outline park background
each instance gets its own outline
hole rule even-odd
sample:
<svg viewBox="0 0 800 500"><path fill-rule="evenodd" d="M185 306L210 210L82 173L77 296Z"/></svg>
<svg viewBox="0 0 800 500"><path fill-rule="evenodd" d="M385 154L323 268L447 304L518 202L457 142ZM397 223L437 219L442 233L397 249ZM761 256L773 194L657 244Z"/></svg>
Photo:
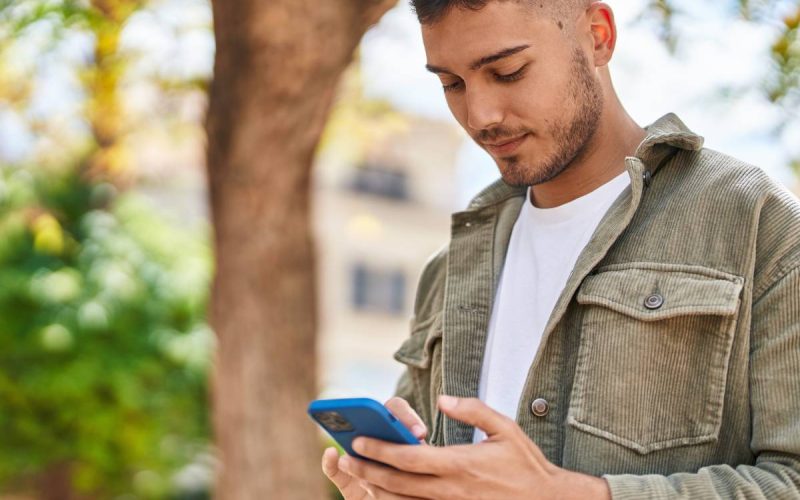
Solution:
<svg viewBox="0 0 800 500"><path fill-rule="evenodd" d="M302 412L313 397L364 396L387 400L402 368L391 356L407 333L416 279L426 259L448 241L449 217L498 174L492 160L465 136L448 112L437 77L427 73L417 20L405 2L362 0L219 0L0 0L0 499L191 499L214 498L325 498L325 486L318 464L324 440ZM705 145L757 165L796 194L800 189L799 1L759 1L613 0L620 39L610 67L618 94L633 117L643 126L672 111L707 140Z"/></svg>

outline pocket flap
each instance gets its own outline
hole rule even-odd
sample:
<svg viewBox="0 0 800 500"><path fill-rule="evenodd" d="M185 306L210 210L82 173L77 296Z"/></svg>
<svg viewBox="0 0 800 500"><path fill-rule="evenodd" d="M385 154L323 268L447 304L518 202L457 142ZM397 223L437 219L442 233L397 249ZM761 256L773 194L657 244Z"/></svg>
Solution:
<svg viewBox="0 0 800 500"><path fill-rule="evenodd" d="M441 312L419 322L412 320L411 331L409 338L405 340L398 350L394 353L394 358L398 361L402 363L420 368L429 368L431 361L432 344L438 339L442 338L442 329Z"/></svg>
<svg viewBox="0 0 800 500"><path fill-rule="evenodd" d="M735 314L738 308L739 297L743 284L742 278L711 269L694 266L673 266L655 265L651 268L624 266L611 266L599 269L597 273L586 277L578 292L576 299L579 304L602 306L642 321L655 321L685 315L711 315L726 316Z"/></svg>

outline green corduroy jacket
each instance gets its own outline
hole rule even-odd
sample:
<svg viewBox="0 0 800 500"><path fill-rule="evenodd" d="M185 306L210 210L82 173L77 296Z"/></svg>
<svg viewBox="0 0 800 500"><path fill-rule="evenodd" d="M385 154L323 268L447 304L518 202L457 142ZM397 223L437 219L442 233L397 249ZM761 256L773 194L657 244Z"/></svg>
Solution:
<svg viewBox="0 0 800 500"><path fill-rule="evenodd" d="M672 113L647 126L648 135L625 163L632 183L612 205L579 258L552 313L527 377L515 420L554 465L607 478L614 499L663 498L800 498L800 202L757 168L710 149ZM465 211L453 215L450 243L428 262L420 279L409 336L394 356L408 368L399 381L397 394L409 401L429 426L429 441L435 445L470 443L474 428L443 416L434 405L439 394L476 398L492 304L511 232L527 191L497 182L478 195ZM530 404L536 399L546 399L548 412L533 412Z"/></svg>

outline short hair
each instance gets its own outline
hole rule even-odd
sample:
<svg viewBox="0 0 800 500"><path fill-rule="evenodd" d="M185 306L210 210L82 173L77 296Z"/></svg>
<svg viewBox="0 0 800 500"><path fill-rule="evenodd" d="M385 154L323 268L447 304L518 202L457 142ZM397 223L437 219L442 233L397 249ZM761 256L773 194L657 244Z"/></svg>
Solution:
<svg viewBox="0 0 800 500"><path fill-rule="evenodd" d="M538 7L542 13L548 16L563 29L564 25L564 20L570 18L577 9L588 7L593 0L410 0L411 7L417 16L420 23L424 25L435 23L444 17L448 12L454 8L467 9L476 11L482 9L490 1L513 1L529 3L532 8Z"/></svg>

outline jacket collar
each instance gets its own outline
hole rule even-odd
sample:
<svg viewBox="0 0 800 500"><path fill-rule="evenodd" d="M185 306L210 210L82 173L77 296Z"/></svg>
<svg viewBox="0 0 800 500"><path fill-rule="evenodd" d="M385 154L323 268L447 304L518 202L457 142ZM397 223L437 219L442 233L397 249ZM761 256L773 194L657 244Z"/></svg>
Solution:
<svg viewBox="0 0 800 500"><path fill-rule="evenodd" d="M673 113L668 113L646 127L647 134L637 148L634 156L640 160L652 174L660 167L663 159L677 150L696 151L701 149L705 138L693 132ZM517 187L506 184L502 179L498 179L478 194L468 205L467 211L479 210L486 207L500 203L510 198L525 195L527 187Z"/></svg>
<svg viewBox="0 0 800 500"><path fill-rule="evenodd" d="M680 150L697 151L702 148L704 141L703 137L693 132L673 113L668 113L653 123L645 127L648 133L637 148L634 156L640 159L653 175L660 166L664 158Z"/></svg>

